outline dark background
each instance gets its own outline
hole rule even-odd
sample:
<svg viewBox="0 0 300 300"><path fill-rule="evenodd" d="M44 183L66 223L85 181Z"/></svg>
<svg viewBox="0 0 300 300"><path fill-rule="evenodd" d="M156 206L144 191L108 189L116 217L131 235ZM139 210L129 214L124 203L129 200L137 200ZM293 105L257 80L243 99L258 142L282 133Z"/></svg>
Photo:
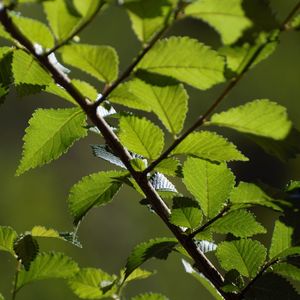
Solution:
<svg viewBox="0 0 300 300"><path fill-rule="evenodd" d="M0 107L0 225L11 225L20 233L30 229L35 225L42 225L64 231L72 230L72 220L68 212L66 201L70 187L82 177L91 173L108 168L107 164L93 156L89 144L102 143L97 136L91 136L77 143L67 154L49 165L30 171L19 177L14 176L21 154L23 134L29 119L34 109L40 107L63 107L68 104L52 96L41 94L32 97L20 98L12 91L5 104ZM170 236L168 232L160 220L139 204L140 196L125 186L112 203L103 208L92 210L82 224L79 233L84 249L79 249L58 241L44 241L40 244L43 251L53 249L63 251L78 261L81 267L99 267L110 273L117 273L123 267L132 248L138 243L157 236ZM300 90L300 32L282 33L280 44L275 54L252 70L234 90L220 107L220 110L256 99L267 98L286 106L296 127L300 128L299 112ZM168 262L152 261L143 267L159 272L148 280L138 282L128 288L127 295L132 296L141 291L162 292L172 300L192 299L210 299L210 297L195 280L185 273L178 255L172 255ZM283 186L290 179L299 179L300 160L296 158L284 164L267 155L257 146L245 138L228 131L221 132L236 142L246 155L251 158L251 162L231 164L239 179L254 181L260 180L275 186ZM131 29L127 14L120 8L115 7L107 10L90 26L86 30L82 36L82 42L94 44L105 44L114 46L119 53L122 70L126 67L139 50L140 46ZM20 299L76 299L64 282L54 280L38 282L24 288L17 297ZM199 21L186 20L176 25L170 34L183 35L190 35L216 48L220 46L219 36L209 27ZM224 87L220 85L206 92L202 92L188 88L190 96L190 111L185 125L187 128L197 116L203 113ZM13 259L7 254L0 252L0 290L8 298L15 267ZM291 0L272 0L271 5L278 18L282 20L297 1ZM23 6L24 15L43 18L42 14L38 6ZM258 219L271 229L274 215L265 215L266 211L260 211ZM100 86L90 78L74 71L71 76L87 79L100 90Z"/></svg>

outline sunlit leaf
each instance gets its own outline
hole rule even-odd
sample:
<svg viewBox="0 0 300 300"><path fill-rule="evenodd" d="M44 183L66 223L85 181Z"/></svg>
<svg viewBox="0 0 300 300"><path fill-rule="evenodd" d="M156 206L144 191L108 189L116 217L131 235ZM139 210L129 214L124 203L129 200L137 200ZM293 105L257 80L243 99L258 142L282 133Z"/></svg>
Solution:
<svg viewBox="0 0 300 300"><path fill-rule="evenodd" d="M6 226L0 226L0 251L5 251L9 252L14 255L14 249L13 251L14 242L17 237L17 234L15 230L13 230L13 228Z"/></svg>

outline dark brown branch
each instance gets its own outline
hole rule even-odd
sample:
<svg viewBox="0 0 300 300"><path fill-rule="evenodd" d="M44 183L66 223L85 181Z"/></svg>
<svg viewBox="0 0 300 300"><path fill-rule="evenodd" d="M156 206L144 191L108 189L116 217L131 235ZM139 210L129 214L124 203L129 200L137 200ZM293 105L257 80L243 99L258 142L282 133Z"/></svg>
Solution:
<svg viewBox="0 0 300 300"><path fill-rule="evenodd" d="M193 232L189 235L189 238L193 239L196 235L202 232L219 219L221 218L229 211L230 207L228 206L226 206L220 213L203 225L198 229Z"/></svg>
<svg viewBox="0 0 300 300"><path fill-rule="evenodd" d="M69 43L70 39L71 40L87 27L94 19L97 15L102 7L103 7L105 3L103 0L98 6L97 8L90 17L81 24L80 25L69 37L62 41L44 54L47 56L56 51L63 46Z"/></svg>
<svg viewBox="0 0 300 300"><path fill-rule="evenodd" d="M193 259L198 270L204 274L212 283L219 292L223 295L225 299L234 299L236 296L222 291L221 287L224 281L223 277L202 252L198 248L192 240L187 238L183 231L169 222L169 209L150 183L145 175L134 170L130 163L131 157L127 150L123 147L118 138L104 119L97 112L97 107L82 95L72 84L70 79L64 74L59 71L49 62L48 57L42 56L37 54L32 44L20 31L13 23L9 16L6 8L0 6L0 20L6 31L34 56L43 68L47 70L52 76L55 82L63 87L75 100L94 124L101 132L110 148L117 154L151 203L152 207L158 215Z"/></svg>

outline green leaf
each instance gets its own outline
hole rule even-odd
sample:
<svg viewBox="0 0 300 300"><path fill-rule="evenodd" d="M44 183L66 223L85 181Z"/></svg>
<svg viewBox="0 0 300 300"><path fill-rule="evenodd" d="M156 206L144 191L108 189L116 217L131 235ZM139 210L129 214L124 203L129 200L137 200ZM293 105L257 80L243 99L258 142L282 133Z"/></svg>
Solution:
<svg viewBox="0 0 300 300"><path fill-rule="evenodd" d="M155 167L155 170L166 175L173 176L178 176L180 171L181 166L179 160L174 158L169 158L165 159L161 162Z"/></svg>
<svg viewBox="0 0 300 300"><path fill-rule="evenodd" d="M15 14L12 18L13 22L19 29L24 36L31 41L31 43L35 45L39 45L46 49L52 48L54 45L54 37L53 37L51 32L47 26L39 21L32 19L23 17L16 15Z"/></svg>
<svg viewBox="0 0 300 300"><path fill-rule="evenodd" d="M80 15L75 11L75 9L70 6L67 0L54 0L50 1L46 1L43 3L44 11L46 15L49 24L58 42L60 42L68 38L75 30L75 26L79 23L80 19Z"/></svg>
<svg viewBox="0 0 300 300"><path fill-rule="evenodd" d="M47 227L41 226L34 226L31 231L31 235L34 237L38 237L53 238L61 238L59 232L51 228L49 229L45 228Z"/></svg>
<svg viewBox="0 0 300 300"><path fill-rule="evenodd" d="M298 30L300 29L300 14L298 13L293 19L290 24L290 25L293 29Z"/></svg>
<svg viewBox="0 0 300 300"><path fill-rule="evenodd" d="M13 228L6 226L0 226L0 251L6 251L14 255L14 251L13 248L14 242L17 237L17 234L15 230L13 230Z"/></svg>
<svg viewBox="0 0 300 300"><path fill-rule="evenodd" d="M13 71L14 80L16 85L21 84L31 84L36 85L47 86L52 80L51 76L46 72L32 56L21 50L17 50L13 52L12 73Z"/></svg>
<svg viewBox="0 0 300 300"><path fill-rule="evenodd" d="M110 291L106 293L101 289L111 284L115 281L115 277L108 274L99 269L89 268L84 268L79 271L76 275L69 280L69 285L72 291L79 297L85 299L100 299L108 297L113 294L114 290L110 290Z"/></svg>
<svg viewBox="0 0 300 300"><path fill-rule="evenodd" d="M128 258L125 269L125 279L136 269L140 266L145 262L152 258L162 259L165 260L173 250L178 243L176 239L172 238L156 238L140 244L135 247Z"/></svg>
<svg viewBox="0 0 300 300"><path fill-rule="evenodd" d="M272 266L272 272L274 272L282 276L293 280L300 281L300 268L288 263L280 263L278 264L274 264L276 265Z"/></svg>
<svg viewBox="0 0 300 300"><path fill-rule="evenodd" d="M219 219L210 226L211 230L218 233L225 234L230 233L237 237L243 238L250 237L256 234L266 233L266 229L259 223L255 219L253 214L245 210L236 210L231 212Z"/></svg>
<svg viewBox="0 0 300 300"><path fill-rule="evenodd" d="M235 205L258 205L263 206L274 209L274 210L278 211L282 211L281 207L277 205L273 199L264 192L261 188L256 185L251 183L241 182L240 182L238 186L233 189L230 196L230 202Z"/></svg>
<svg viewBox="0 0 300 300"><path fill-rule="evenodd" d="M108 171L110 172L101 172L90 175L85 177L71 188L69 195L68 201L69 209L71 213L74 218L74 223L77 224L87 213L92 208L104 205L111 201L115 195L119 190L122 184L121 182L116 179L119 177L123 177L127 172Z"/></svg>
<svg viewBox="0 0 300 300"><path fill-rule="evenodd" d="M60 279L67 279L73 277L79 270L77 264L69 257L62 253L57 253L53 252L47 253L43 252L38 255L31 265L29 271L25 271L24 269L20 270L17 286L18 289L22 288L25 285L31 283L35 281L55 278Z"/></svg>
<svg viewBox="0 0 300 300"><path fill-rule="evenodd" d="M188 84L196 88L203 90L207 89L218 83L224 82L223 70L224 72L224 61L222 57L205 45L194 39L187 37L170 37L170 38L159 41L145 56L137 67L138 69L142 69L152 73L155 73L168 76Z"/></svg>
<svg viewBox="0 0 300 300"><path fill-rule="evenodd" d="M156 159L161 153L163 149L164 143L164 137L163 133L159 127L155 125L150 121L145 118L139 118L135 116L122 116L120 119L120 130L119 137L124 146L130 150L147 158L152 159Z"/></svg>
<svg viewBox="0 0 300 300"><path fill-rule="evenodd" d="M21 262L24 267L26 271L28 271L32 262L34 261L37 256L39 252L39 246L36 240L29 234L25 234L27 235L22 235L15 241L14 246L14 250L17 256L17 259Z"/></svg>
<svg viewBox="0 0 300 300"><path fill-rule="evenodd" d="M201 283L204 288L212 295L214 299L219 300L224 300L223 296L221 295L215 287L203 274L196 271L194 269L191 265L191 264L184 260L182 260L182 262L184 266L185 271L190 274Z"/></svg>
<svg viewBox="0 0 300 300"><path fill-rule="evenodd" d="M284 253L284 251L288 249L292 246L292 242L293 228L286 225L280 221L276 221L272 237L271 246L269 252L269 258L272 259L279 257L281 257L282 253Z"/></svg>
<svg viewBox="0 0 300 300"><path fill-rule="evenodd" d="M235 182L235 177L229 168L223 163L218 165L207 161L195 158L188 158L184 164L183 170L184 178L184 183L187 188L193 195L200 204L200 206L205 216L212 218L215 216L221 211L229 197L230 193L234 186Z"/></svg>
<svg viewBox="0 0 300 300"><path fill-rule="evenodd" d="M124 282L127 283L134 281L148 278L154 274L154 272L149 272L151 271L144 270L140 268L137 268L128 276ZM125 270L122 270L121 274L121 278L124 278L125 276Z"/></svg>
<svg viewBox="0 0 300 300"><path fill-rule="evenodd" d="M29 126L24 137L24 143L22 159L18 168L16 174L19 175L32 168L46 164L59 157L69 149L73 145L75 141L86 136L87 133L84 127L86 123L86 115L78 108L71 108L69 109L40 109L36 110L29 122Z"/></svg>
<svg viewBox="0 0 300 300"><path fill-rule="evenodd" d="M3 26L4 25L0 24L0 37L9 41L14 42L14 40L8 32L7 33Z"/></svg>
<svg viewBox="0 0 300 300"><path fill-rule="evenodd" d="M0 294L0 300L5 300L5 299L1 293Z"/></svg>
<svg viewBox="0 0 300 300"><path fill-rule="evenodd" d="M118 75L118 57L116 51L112 47L108 46L96 46L84 44L77 45L75 44L73 45L67 45L60 49L62 56L63 61L68 64L85 72L101 81L108 83L110 83L116 79Z"/></svg>
<svg viewBox="0 0 300 300"><path fill-rule="evenodd" d="M187 93L182 85L156 86L146 83L139 79L135 79L127 83L128 95L131 102L120 102L120 104L126 105L132 108L148 111L152 110L156 114L168 131L175 135L179 133L182 129L185 118L187 113L188 97ZM115 102L113 97L110 101ZM134 98L130 98L132 94ZM134 105L138 101L138 105ZM143 103L145 104L143 108Z"/></svg>
<svg viewBox="0 0 300 300"><path fill-rule="evenodd" d="M165 296L160 294L154 293L149 293L145 294L141 294L136 296L130 299L133 300L167 300L169 299Z"/></svg>
<svg viewBox="0 0 300 300"><path fill-rule="evenodd" d="M202 219L202 213L198 203L195 201L191 199L184 197L176 197L173 199L173 203L172 212L170 218L170 222L174 224L175 225L189 228L193 229L201 225Z"/></svg>
<svg viewBox="0 0 300 300"><path fill-rule="evenodd" d="M264 246L259 242L254 240L246 239L243 239L235 241L229 242L226 241L219 244L216 253L216 255L220 263L224 270L228 271L236 269L242 275L246 277L254 278L258 272L265 261L266 257L266 250Z"/></svg>
<svg viewBox="0 0 300 300"><path fill-rule="evenodd" d="M161 0L144 0L142 1L132 1L124 4L127 10L132 24L132 28L139 40L145 43L150 40L157 31L164 27L167 18L172 8L171 1Z"/></svg>
<svg viewBox="0 0 300 300"><path fill-rule="evenodd" d="M177 146L172 152L172 154L184 154L196 156L200 158L208 159L214 161L222 162L227 161L249 161L236 147L236 146L220 135L214 132L204 131L192 133Z"/></svg>
<svg viewBox="0 0 300 300"><path fill-rule="evenodd" d="M284 139L289 133L292 125L287 115L286 108L274 102L272 102L266 99L255 100L238 107L232 108L228 111L212 115L210 125L214 125L232 128L238 131L266 137L278 140Z"/></svg>
<svg viewBox="0 0 300 300"><path fill-rule="evenodd" d="M243 31L251 26L251 21L246 17L244 12L242 8L242 0L228 0L225 2L218 0L199 0L187 6L185 10L185 14L202 20L206 22L218 31L221 36L223 44L229 44L233 43L242 35Z"/></svg>

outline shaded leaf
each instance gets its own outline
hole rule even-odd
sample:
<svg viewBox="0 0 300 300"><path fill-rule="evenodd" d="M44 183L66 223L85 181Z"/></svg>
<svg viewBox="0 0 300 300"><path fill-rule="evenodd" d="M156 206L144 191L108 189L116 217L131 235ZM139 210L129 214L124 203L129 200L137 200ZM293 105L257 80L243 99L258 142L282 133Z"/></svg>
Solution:
<svg viewBox="0 0 300 300"><path fill-rule="evenodd" d="M174 224L175 225L189 228L193 229L197 227L201 224L203 216L200 208L198 202L195 201L191 199L184 197L176 197L173 199L173 203L172 212L170 218L170 222Z"/></svg>
<svg viewBox="0 0 300 300"><path fill-rule="evenodd" d="M221 56L207 46L198 42L197 40L186 37L170 37L170 38L159 41L145 56L137 67L138 69L142 69L150 72L172 77L173 78L188 84L196 88L205 90L216 84L224 81L223 71L224 69L224 62Z"/></svg>
<svg viewBox="0 0 300 300"><path fill-rule="evenodd" d="M92 208L104 205L111 201L122 185L121 181L118 181L117 178L124 176L127 172L108 171L110 172L101 172L90 175L83 178L76 184L71 188L68 199L69 210L74 218L74 223L77 224L88 212Z"/></svg>
<svg viewBox="0 0 300 300"><path fill-rule="evenodd" d="M259 223L256 220L253 214L245 210L236 210L229 213L224 216L213 223L210 227L213 231L218 233L225 234L230 233L237 237L243 238L250 237L257 234L266 233L266 229Z"/></svg>
<svg viewBox="0 0 300 300"><path fill-rule="evenodd" d="M140 266L145 262L152 258L163 259L165 260L172 251L177 244L177 240L173 238L156 238L140 244L135 247L128 258L125 269L125 278L127 278L134 270Z"/></svg>
<svg viewBox="0 0 300 300"><path fill-rule="evenodd" d="M14 251L17 255L17 259L21 262L24 267L26 271L28 271L32 262L34 261L37 256L39 252L39 246L36 240L29 234L25 234L27 235L21 235L14 243Z"/></svg>
<svg viewBox="0 0 300 300"><path fill-rule="evenodd" d="M255 100L239 107L231 108L228 111L212 115L210 124L234 129L238 131L271 138L277 140L282 140L289 134L291 127L291 122L288 118L286 108L276 103L266 99Z"/></svg>
<svg viewBox="0 0 300 300"><path fill-rule="evenodd" d="M205 216L212 218L218 214L221 211L229 197L230 193L234 186L235 182L235 177L229 168L224 164L214 164L207 161L195 158L188 158L184 164L183 169L184 179L183 181L187 188L193 195L200 204L200 206ZM223 181L219 181L221 177Z"/></svg>
<svg viewBox="0 0 300 300"><path fill-rule="evenodd" d="M122 161L116 156L114 155L107 145L92 145L93 154L97 157L109 162L122 168L126 168Z"/></svg>
<svg viewBox="0 0 300 300"><path fill-rule="evenodd" d="M237 149L235 145L231 143L226 139L216 133L207 131L203 131L199 132L193 132L176 147L172 152L172 154L184 154L196 156L202 158L220 162L225 161L232 161L236 160L247 161L248 159Z"/></svg>
<svg viewBox="0 0 300 300"><path fill-rule="evenodd" d="M165 296L160 294L154 293L150 293L146 294L141 294L136 296L130 299L133 300L167 300L169 299Z"/></svg>
<svg viewBox="0 0 300 300"><path fill-rule="evenodd" d="M118 74L118 57L116 51L112 47L108 46L96 46L84 44L76 45L67 45L60 49L62 56L64 62L87 73L101 81L108 83L110 83L116 79Z"/></svg>
<svg viewBox="0 0 300 300"><path fill-rule="evenodd" d="M251 22L246 16L242 8L242 0L228 0L224 2L220 0L198 0L187 6L185 10L186 15L198 18L206 22L214 28L220 33L222 40L223 44L230 44L234 42L242 35L243 31L251 26Z"/></svg>
<svg viewBox="0 0 300 300"><path fill-rule="evenodd" d="M236 269L242 275L246 277L254 278L259 271L261 267L265 261L266 257L266 250L264 246L259 242L254 240L246 239L239 240L228 242L226 241L219 244L216 253L216 255L220 263L224 270L228 271Z"/></svg>
<svg viewBox="0 0 300 300"><path fill-rule="evenodd" d="M50 253L43 252L38 255L31 265L29 271L21 270L19 274L18 282L17 287L19 289L25 285L35 281L48 279L57 278L65 279L73 277L79 270L77 264L69 257L62 253L48 252Z"/></svg>
<svg viewBox="0 0 300 300"><path fill-rule="evenodd" d="M176 188L163 174L156 172L150 177L149 181L154 188L156 190L161 193L164 192L166 193L177 194L177 190ZM171 194L170 196L172 196Z"/></svg>
<svg viewBox="0 0 300 300"><path fill-rule="evenodd" d="M272 272L274 272L277 274L292 280L300 281L300 268L288 263L278 263L280 264L275 264L272 268Z"/></svg>
<svg viewBox="0 0 300 300"><path fill-rule="evenodd" d="M155 125L150 121L145 118L140 118L133 116L122 116L120 119L120 130L119 137L124 146L130 150L147 158L154 159L158 157L161 153L164 145L164 137L163 133L159 127Z"/></svg>
<svg viewBox="0 0 300 300"><path fill-rule="evenodd" d="M39 109L35 111L32 117L29 121L29 126L24 137L24 142L22 158L16 174L20 175L31 168L34 168L50 162L53 160L58 158L63 154L73 145L75 141L86 136L87 133L84 127L86 123L86 116L80 108L71 108L69 109Z"/></svg>

